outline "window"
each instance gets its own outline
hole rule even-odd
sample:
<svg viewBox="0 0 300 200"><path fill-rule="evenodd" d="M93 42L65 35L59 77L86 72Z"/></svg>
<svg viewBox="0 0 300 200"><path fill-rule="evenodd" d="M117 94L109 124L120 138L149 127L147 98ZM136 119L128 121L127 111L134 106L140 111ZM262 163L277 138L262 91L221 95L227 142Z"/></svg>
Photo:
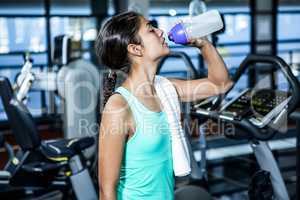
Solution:
<svg viewBox="0 0 300 200"><path fill-rule="evenodd" d="M60 34L67 34L73 37L73 40L78 41L79 47L79 52L83 51L83 57L87 59L91 59L91 49L93 49L93 42L96 38L97 30L96 14L106 14L106 6L100 3L99 5L92 5L91 1L85 0L64 1L58 0L50 0L50 17L46 16L44 1L32 0L25 0L17 3L6 0L2 0L0 4L0 75L8 77L13 84L23 64L23 52L27 51L31 53L34 61L34 70L47 70L48 65L47 58L49 53L47 42L47 33L46 20L50 19L50 29L51 41L53 41L54 37ZM40 91L31 91L29 95L30 97L27 105L34 116L41 116L42 112L42 104L49 106L48 93L43 93ZM6 116L4 112L2 104L0 104L0 121L5 120ZM92 3L97 2L92 0ZM58 102L56 98L55 102Z"/></svg>
<svg viewBox="0 0 300 200"><path fill-rule="evenodd" d="M88 15L92 14L92 10L90 0L71 0L73 1L65 0L50 0L50 14L53 15L75 15L73 16L80 15Z"/></svg>
<svg viewBox="0 0 300 200"><path fill-rule="evenodd" d="M3 15L11 15L15 14L20 15L20 14L25 15L43 15L45 12L45 8L44 1L38 0L24 0L20 1L14 0L1 0L0 3L0 14Z"/></svg>
<svg viewBox="0 0 300 200"><path fill-rule="evenodd" d="M0 53L5 53L19 51L44 52L46 50L45 27L45 18L5 18L1 17L0 20L0 26L1 30L0 35ZM38 30L36 31L30 31L32 30Z"/></svg>
<svg viewBox="0 0 300 200"><path fill-rule="evenodd" d="M300 30L296 24L299 24L300 18L300 8L299 6L293 8L297 11L290 13L284 9L279 13L278 18L277 30L278 34L278 55L283 58L284 58L287 63L295 66L300 64Z"/></svg>

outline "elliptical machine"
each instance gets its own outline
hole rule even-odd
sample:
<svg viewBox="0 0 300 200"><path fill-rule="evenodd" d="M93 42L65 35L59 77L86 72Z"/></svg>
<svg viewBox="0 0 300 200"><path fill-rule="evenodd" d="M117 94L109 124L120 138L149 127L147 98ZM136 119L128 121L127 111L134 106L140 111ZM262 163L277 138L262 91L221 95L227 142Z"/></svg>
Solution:
<svg viewBox="0 0 300 200"><path fill-rule="evenodd" d="M34 198L38 195L50 192L55 190L62 191L67 199L70 190L77 199L88 199L93 200L98 198L95 188L86 164L86 156L83 155L83 151L91 148L95 149L95 138L77 134L71 138L46 141L41 140L33 118L25 104L28 92L30 88L45 88L49 90L56 90L56 74L54 80L49 78L51 74L35 73L31 72L32 64L32 60L29 55L26 55L24 65L21 72L16 81L16 87L13 89L7 77L0 77L0 96L10 125L16 142L20 147L16 155L8 143L1 142L5 147L9 155L9 160L3 171L0 171L0 197L6 199L11 198L17 199L17 198L33 196ZM92 81L90 76L85 76L88 72L90 65L86 66L84 61L79 61L69 67L75 71L75 75L64 70L67 81L74 77L79 80L81 76L87 77L87 80ZM63 91L68 91L68 99L74 97L69 95L75 93L75 90L71 88L63 88ZM94 119L93 113L84 113L84 119ZM66 115L72 115L72 120L75 120L69 109ZM82 64L85 70L77 68ZM82 75L80 71L85 71ZM98 74L94 73L95 77ZM81 116L75 119L80 119ZM17 196L12 197L12 194Z"/></svg>
<svg viewBox="0 0 300 200"><path fill-rule="evenodd" d="M53 65L53 70L49 71L34 71L32 68L33 61L28 53L24 55L24 64L20 72L16 78L16 82L13 87L16 94L16 98L26 104L28 95L28 91L32 89L51 92L57 94L60 98L58 109L56 109L56 102L50 103L50 112L57 110L61 117L63 125L63 130L64 138L69 139L88 136L92 136L96 138L98 134L98 124L97 120L98 106L98 97L100 92L100 88L102 80L98 67L91 63L83 59L79 56L73 56L73 52L71 50L71 38L66 35L59 35L54 38ZM96 145L93 146L85 150L84 154L87 158L92 160L96 150Z"/></svg>
<svg viewBox="0 0 300 200"><path fill-rule="evenodd" d="M258 63L271 64L275 66L279 69L290 84L290 91L285 91L270 89L261 89L257 90L250 88L245 90L230 101L221 106L220 110L210 110L199 107L191 114L201 120L211 119L219 124L218 125L225 128L222 133L229 138L241 140L247 139L250 143L260 168L262 171L254 177L249 189L249 199L254 200L269 200L273 199L284 200L289 200L288 193L281 174L275 159L268 145L267 140L271 139L282 128L283 124L287 120L290 113L295 110L300 98L299 83L292 73L288 65L280 57L265 55L249 55L241 64L233 78L233 82L236 83L244 72L251 66ZM259 176L263 176L265 180L262 185L256 185L255 181ZM229 93L229 90L225 96Z"/></svg>
<svg viewBox="0 0 300 200"><path fill-rule="evenodd" d="M77 199L98 199L97 194L87 168L82 161L82 150L89 148L94 144L94 138L90 137L67 139L62 139L47 141L42 141L40 138L32 116L24 104L17 99L13 91L9 81L6 77L0 77L0 92L2 101L17 144L20 146L20 150L15 154L11 154L9 161L4 169L7 173L4 178L8 178L9 185L13 187L23 187L25 194L29 192L33 194L35 191L48 189L68 191L68 188L72 188Z"/></svg>

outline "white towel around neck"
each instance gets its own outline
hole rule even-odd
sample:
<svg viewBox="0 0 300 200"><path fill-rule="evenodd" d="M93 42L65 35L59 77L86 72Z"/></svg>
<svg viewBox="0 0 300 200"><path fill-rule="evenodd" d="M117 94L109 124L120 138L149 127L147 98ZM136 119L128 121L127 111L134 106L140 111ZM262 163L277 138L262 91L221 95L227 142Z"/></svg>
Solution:
<svg viewBox="0 0 300 200"><path fill-rule="evenodd" d="M163 107L163 111L166 113L169 126L171 134L172 147L173 167L174 172L175 176L182 177L180 176L185 176L191 173L190 160L185 135L182 128L180 118L181 115L179 99L177 92L174 86L168 79L161 76L155 76L155 79L154 83L157 94Z"/></svg>

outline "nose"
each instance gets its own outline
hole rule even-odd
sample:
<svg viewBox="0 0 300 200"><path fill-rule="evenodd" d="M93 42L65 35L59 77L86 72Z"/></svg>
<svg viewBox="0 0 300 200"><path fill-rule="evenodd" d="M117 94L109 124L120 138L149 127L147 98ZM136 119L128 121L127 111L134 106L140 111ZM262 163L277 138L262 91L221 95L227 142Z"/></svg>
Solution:
<svg viewBox="0 0 300 200"><path fill-rule="evenodd" d="M158 28L156 28L156 32L159 37L162 37L164 32L162 32L164 31Z"/></svg>

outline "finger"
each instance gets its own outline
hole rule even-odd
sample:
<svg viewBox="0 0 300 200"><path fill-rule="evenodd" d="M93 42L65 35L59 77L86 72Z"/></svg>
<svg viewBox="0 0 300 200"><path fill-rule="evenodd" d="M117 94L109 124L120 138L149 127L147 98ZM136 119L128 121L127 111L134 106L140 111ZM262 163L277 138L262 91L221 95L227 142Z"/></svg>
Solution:
<svg viewBox="0 0 300 200"><path fill-rule="evenodd" d="M208 40L208 37L206 36L201 37L200 39L204 40Z"/></svg>
<svg viewBox="0 0 300 200"><path fill-rule="evenodd" d="M189 38L189 43L195 43L197 39L195 38Z"/></svg>

